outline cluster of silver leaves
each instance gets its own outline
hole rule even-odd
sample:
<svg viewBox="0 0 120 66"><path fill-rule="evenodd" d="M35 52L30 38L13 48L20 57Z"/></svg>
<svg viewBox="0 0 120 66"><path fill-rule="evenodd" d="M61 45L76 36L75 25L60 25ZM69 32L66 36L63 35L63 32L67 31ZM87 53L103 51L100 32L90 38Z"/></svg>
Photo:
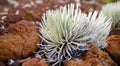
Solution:
<svg viewBox="0 0 120 66"><path fill-rule="evenodd" d="M98 13L98 11L93 12L89 12L89 14L82 13L78 6L76 6L73 4L70 5L62 7L56 10L51 10L47 11L47 13L43 15L42 19L42 23L40 25L40 31L41 35L40 36L42 39L42 41L40 45L40 49L37 55L38 57L38 55L45 58L48 62L56 62L53 66L58 63L62 62L62 61L71 59L72 58L78 57L83 54L84 51L88 50L91 44L93 44L99 48L103 48L107 46L106 38L108 35L110 30L111 24L112 23L108 21L110 20L106 20L106 18L102 12Z"/></svg>
<svg viewBox="0 0 120 66"><path fill-rule="evenodd" d="M103 6L102 9L102 10L107 17L107 18L111 18L112 24L112 28L115 29L120 30L120 2L118 1L119 2L109 3L108 4Z"/></svg>

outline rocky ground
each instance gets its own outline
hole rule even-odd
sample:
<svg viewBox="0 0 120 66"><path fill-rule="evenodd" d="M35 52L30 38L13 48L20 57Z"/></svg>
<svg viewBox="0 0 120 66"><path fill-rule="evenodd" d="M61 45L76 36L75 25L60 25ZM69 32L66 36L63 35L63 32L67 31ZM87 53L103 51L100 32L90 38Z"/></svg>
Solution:
<svg viewBox="0 0 120 66"><path fill-rule="evenodd" d="M55 10L56 9L67 4L74 3L76 4L80 1L78 0L1 0L0 3L0 66L48 66L48 62L47 62L43 59L41 59L35 58L34 52L37 51L38 47L39 46L35 45L40 43L40 39L38 35L38 27L37 23L39 23L43 14L44 13L48 10L51 9ZM112 55L114 51L115 50L111 51L110 47L107 48L107 52L110 53L108 54L104 51L99 50L94 47L90 47L91 50L86 52L82 58L81 57L79 58L83 60L81 61L82 60L77 61L74 59L66 61L66 63L62 65L69 66L108 66L116 66L118 65L119 66L119 62L118 62L120 59L117 58L119 60L117 61L116 61L116 57L114 59L113 56L115 55ZM91 10L100 10L102 6L103 5L105 4L104 0L88 1L90 0L81 0L80 5L82 12L87 13ZM116 47L120 46L119 43L119 38L115 36L110 36L116 34L119 35L120 33L119 31L114 31L110 33L111 35L109 36L114 37L115 37L114 39L118 41L118 44L113 47L112 48L116 49L116 55L118 54L118 56L117 57L120 57L119 51L119 47L117 50L116 48ZM111 39L109 39L110 41L110 43L112 43ZM94 65L90 64L92 63L96 65ZM110 58L111 55L112 59ZM82 63L83 65L79 64ZM116 64L115 62L116 62L118 63ZM109 52L110 50L111 52ZM110 54L110 56L108 55ZM97 51L94 51L95 50Z"/></svg>

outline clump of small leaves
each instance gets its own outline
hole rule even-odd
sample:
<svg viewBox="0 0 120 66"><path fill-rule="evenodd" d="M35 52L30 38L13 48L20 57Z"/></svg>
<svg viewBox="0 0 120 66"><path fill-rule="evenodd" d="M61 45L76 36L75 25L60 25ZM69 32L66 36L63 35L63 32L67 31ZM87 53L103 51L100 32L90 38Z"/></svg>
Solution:
<svg viewBox="0 0 120 66"><path fill-rule="evenodd" d="M120 0L105 0L106 3L115 2L120 1Z"/></svg>
<svg viewBox="0 0 120 66"><path fill-rule="evenodd" d="M58 8L60 9L54 10L50 10L45 14L43 15L42 19L42 23L40 25L40 31L41 35L40 36L42 39L42 41L40 45L40 52L38 52L40 55L41 57L44 52L45 56L45 59L50 62L56 62L53 66L58 63L63 62L65 61L63 60L69 60L69 59L78 57L83 54L84 51L89 50L89 46L90 48L91 44L93 44L98 47L101 48L103 48L107 46L107 44L106 40L105 40L109 33L111 25L111 21L110 23L108 19L107 21L106 18L102 12L98 13L97 11L93 12L89 12L89 14L82 13L78 6L75 8L74 4L73 4L66 6ZM42 54L39 53L42 51Z"/></svg>
<svg viewBox="0 0 120 66"><path fill-rule="evenodd" d="M102 9L102 10L107 17L107 18L111 18L112 23L113 21L112 26L113 31L114 29L116 30L120 30L120 2L116 2L114 3L109 3L103 6Z"/></svg>

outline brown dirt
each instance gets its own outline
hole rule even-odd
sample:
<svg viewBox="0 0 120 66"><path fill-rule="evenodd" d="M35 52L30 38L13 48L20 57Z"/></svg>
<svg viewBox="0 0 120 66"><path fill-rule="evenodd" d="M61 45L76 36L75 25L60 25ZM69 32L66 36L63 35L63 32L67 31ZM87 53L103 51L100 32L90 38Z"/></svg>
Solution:
<svg viewBox="0 0 120 66"><path fill-rule="evenodd" d="M0 61L0 66L6 66L5 63L4 63Z"/></svg>
<svg viewBox="0 0 120 66"><path fill-rule="evenodd" d="M36 0L16 0L19 4L19 6L15 8L14 6L8 3L4 4L5 5L1 4L0 5L0 14L1 12L0 16L0 21L8 22L8 21L12 22L10 21L15 22L16 20L18 21L23 20L27 20L40 21L43 14L44 13L50 9L53 9L54 10L60 7L61 6L66 5L71 3L75 3L75 0L66 0L62 1L58 0L42 0L42 2L38 4L37 5ZM80 7L83 12L87 13L90 12L88 11L92 9L95 10L100 10L102 5L104 4L103 0L97 0L97 2L95 3L90 3L84 0L81 2L81 6ZM3 16L8 16L4 19L1 19ZM13 18L12 20L11 17L15 17L15 19ZM30 7L25 7L27 5ZM33 3L33 5L30 4Z"/></svg>

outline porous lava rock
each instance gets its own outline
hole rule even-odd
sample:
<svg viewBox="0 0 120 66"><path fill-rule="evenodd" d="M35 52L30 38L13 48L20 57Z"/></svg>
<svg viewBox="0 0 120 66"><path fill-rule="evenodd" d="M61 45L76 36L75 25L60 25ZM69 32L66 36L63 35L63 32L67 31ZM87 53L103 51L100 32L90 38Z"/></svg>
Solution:
<svg viewBox="0 0 120 66"><path fill-rule="evenodd" d="M22 66L48 66L45 60L36 58L33 58L23 63Z"/></svg>
<svg viewBox="0 0 120 66"><path fill-rule="evenodd" d="M106 47L106 50L110 55L115 62L119 65L120 65L120 35L113 35L109 36L108 40L107 38L109 45L108 43L108 47Z"/></svg>
<svg viewBox="0 0 120 66"><path fill-rule="evenodd" d="M7 24L7 25L4 30L5 31L3 35L2 33L0 36L0 60L5 61L9 59L16 59L28 57L30 55L38 48L37 44L40 43L40 40L38 28L35 24L35 23L31 21L27 21L23 20L15 23L11 23Z"/></svg>
<svg viewBox="0 0 120 66"><path fill-rule="evenodd" d="M94 46L91 46L89 50L86 52L85 53L85 54L78 58L70 59L72 60L67 60L64 64L64 66L117 66L115 62L114 64L114 62L109 56L107 53L99 49Z"/></svg>

